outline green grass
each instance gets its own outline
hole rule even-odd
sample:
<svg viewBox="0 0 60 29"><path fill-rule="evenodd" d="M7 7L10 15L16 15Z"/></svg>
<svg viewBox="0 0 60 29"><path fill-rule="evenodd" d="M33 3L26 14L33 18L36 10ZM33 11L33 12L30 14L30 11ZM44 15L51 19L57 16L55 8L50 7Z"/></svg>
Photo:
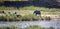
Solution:
<svg viewBox="0 0 60 29"><path fill-rule="evenodd" d="M15 7L8 7L2 6L1 5L0 10L38 10L45 11L50 12L48 11L53 12L60 11L60 8L51 8L51 9L43 7L39 7L29 6L21 7L18 9Z"/></svg>
<svg viewBox="0 0 60 29"><path fill-rule="evenodd" d="M24 29L55 29L53 27L49 27L47 28L35 25L31 25L33 26L29 26ZM22 29L22 28L14 26L9 26L11 27L0 27L0 29Z"/></svg>
<svg viewBox="0 0 60 29"><path fill-rule="evenodd" d="M0 27L0 29L21 29L23 28L14 27L16 26L12 26L10 27Z"/></svg>
<svg viewBox="0 0 60 29"><path fill-rule="evenodd" d="M40 19L36 16L32 14L30 14L28 15L23 16L19 19L24 20L31 21L36 21ZM33 20L33 19L34 19L35 20Z"/></svg>
<svg viewBox="0 0 60 29"><path fill-rule="evenodd" d="M60 9L58 8L51 8L51 9L43 7L37 7L31 6L27 6L19 9L22 10L39 10L43 11L52 12L60 11Z"/></svg>
<svg viewBox="0 0 60 29"><path fill-rule="evenodd" d="M18 14L25 14L23 15L28 14L34 13L32 12L35 10L41 10L42 15L51 14L60 14L59 11L60 13L60 8L52 8L48 9L50 8L41 7L29 6L21 7L18 9L15 7L8 7L2 6L1 5L0 10L4 10L7 14L7 12L11 12L12 14L13 11L17 11Z"/></svg>
<svg viewBox="0 0 60 29"><path fill-rule="evenodd" d="M7 13L10 12L12 15L14 11L18 12L17 13L17 14L24 15L33 14L33 12L34 10L4 10L6 14ZM42 11L41 10L41 15L59 15L60 13L60 12L50 12L44 11L46 12Z"/></svg>
<svg viewBox="0 0 60 29"><path fill-rule="evenodd" d="M0 10L15 10L18 9L14 7L10 7L0 6Z"/></svg>
<svg viewBox="0 0 60 29"><path fill-rule="evenodd" d="M55 29L52 27L47 28L35 25L31 26L29 26L25 29Z"/></svg>
<svg viewBox="0 0 60 29"><path fill-rule="evenodd" d="M8 20L14 20L15 19L21 21L21 20L32 20L32 19L35 19L35 20L38 19L39 20L40 18L37 17L33 15L33 12L34 10L41 10L41 15L60 15L59 11L60 12L60 8L50 8L50 9L49 8L45 8L45 7L34 7L34 6L25 6L25 7L21 7L18 9L16 7L5 7L5 6L2 6L0 7L0 10L4 10L6 14L11 16L5 16L1 18L4 18ZM22 17L17 17L13 15L13 12L16 11L17 13L18 14L21 15ZM50 19L48 17L46 18L44 17L42 19ZM7 13L10 12L10 14ZM10 15L11 13L12 15ZM1 16L0 16L1 17Z"/></svg>
<svg viewBox="0 0 60 29"><path fill-rule="evenodd" d="M33 14L26 15L18 17L12 14L12 15L7 16L9 15L5 16L0 16L0 21L34 21L45 20L49 20L50 22L51 18L50 17L46 17L42 16L44 17L40 16L42 17L38 16L37 16Z"/></svg>

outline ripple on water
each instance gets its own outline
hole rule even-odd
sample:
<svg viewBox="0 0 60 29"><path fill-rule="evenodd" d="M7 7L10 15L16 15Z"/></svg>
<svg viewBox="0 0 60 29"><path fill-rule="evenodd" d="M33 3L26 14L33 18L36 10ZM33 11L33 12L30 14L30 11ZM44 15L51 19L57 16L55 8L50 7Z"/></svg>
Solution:
<svg viewBox="0 0 60 29"><path fill-rule="evenodd" d="M60 21L30 21L32 22L27 21L25 22L2 22L0 23L0 27L7 26L13 26L11 25L19 27L24 28L31 25L36 25L46 27L51 27L49 26L56 27L60 27Z"/></svg>

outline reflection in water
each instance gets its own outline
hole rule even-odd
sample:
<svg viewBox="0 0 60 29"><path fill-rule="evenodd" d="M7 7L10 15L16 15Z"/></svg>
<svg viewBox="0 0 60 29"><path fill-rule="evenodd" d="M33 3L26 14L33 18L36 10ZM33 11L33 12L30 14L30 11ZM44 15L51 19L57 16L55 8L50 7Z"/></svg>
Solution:
<svg viewBox="0 0 60 29"><path fill-rule="evenodd" d="M31 25L36 25L44 27L51 27L58 28L56 27L60 28L60 21L25 21L21 22L0 22L0 27L9 26L13 26L11 25L23 28L27 27Z"/></svg>

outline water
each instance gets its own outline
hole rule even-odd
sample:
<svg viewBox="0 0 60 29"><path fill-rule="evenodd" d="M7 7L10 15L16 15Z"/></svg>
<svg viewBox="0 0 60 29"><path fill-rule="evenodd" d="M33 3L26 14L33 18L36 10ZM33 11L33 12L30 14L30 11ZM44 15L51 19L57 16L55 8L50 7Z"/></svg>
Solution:
<svg viewBox="0 0 60 29"><path fill-rule="evenodd" d="M17 22L0 22L0 27L13 26L11 25L23 28L27 27L31 25L36 25L44 27L51 27L58 28L56 27L60 28L60 21L59 20L57 21L29 21Z"/></svg>

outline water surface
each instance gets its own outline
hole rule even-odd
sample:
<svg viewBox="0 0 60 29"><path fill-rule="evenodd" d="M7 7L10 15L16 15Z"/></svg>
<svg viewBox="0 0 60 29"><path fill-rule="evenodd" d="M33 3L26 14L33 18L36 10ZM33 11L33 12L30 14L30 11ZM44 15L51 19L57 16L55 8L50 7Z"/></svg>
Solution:
<svg viewBox="0 0 60 29"><path fill-rule="evenodd" d="M23 28L27 27L31 25L36 25L44 27L49 27L60 28L60 21L59 20L57 21L29 21L17 22L0 22L0 27L13 26L11 25Z"/></svg>

